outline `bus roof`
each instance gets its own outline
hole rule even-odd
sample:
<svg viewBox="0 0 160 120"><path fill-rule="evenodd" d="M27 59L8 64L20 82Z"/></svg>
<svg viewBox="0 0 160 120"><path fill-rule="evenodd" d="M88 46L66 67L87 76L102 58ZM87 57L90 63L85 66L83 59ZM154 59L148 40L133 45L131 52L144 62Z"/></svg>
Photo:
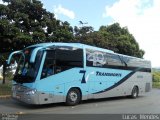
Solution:
<svg viewBox="0 0 160 120"><path fill-rule="evenodd" d="M67 46L80 48L84 49L83 48L93 49L91 50L96 50L104 52L106 52L119 55L122 56L130 58L134 58L144 60L143 58L140 58L132 56L122 54L116 53L114 51L106 49L93 46L80 43L67 43L55 42L51 42L49 43L42 43L29 46L26 48L33 47L40 47L45 48L53 46ZM149 61L148 59L147 61Z"/></svg>
<svg viewBox="0 0 160 120"><path fill-rule="evenodd" d="M96 50L110 53L114 53L114 51L102 48L97 47L84 44L80 43L62 43L58 42L52 43L53 42L49 43L42 43L29 46L28 48L31 47L41 47L46 48L52 46L70 46L72 47L83 48L81 49L86 48Z"/></svg>

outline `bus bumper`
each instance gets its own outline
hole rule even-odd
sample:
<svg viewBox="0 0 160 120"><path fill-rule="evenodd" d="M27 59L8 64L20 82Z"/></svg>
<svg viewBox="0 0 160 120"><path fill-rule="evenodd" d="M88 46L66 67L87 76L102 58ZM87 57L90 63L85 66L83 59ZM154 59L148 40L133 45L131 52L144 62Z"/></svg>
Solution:
<svg viewBox="0 0 160 120"><path fill-rule="evenodd" d="M19 85L14 85L12 88L12 98L25 103L30 104L39 104L39 98L37 92L35 90Z"/></svg>

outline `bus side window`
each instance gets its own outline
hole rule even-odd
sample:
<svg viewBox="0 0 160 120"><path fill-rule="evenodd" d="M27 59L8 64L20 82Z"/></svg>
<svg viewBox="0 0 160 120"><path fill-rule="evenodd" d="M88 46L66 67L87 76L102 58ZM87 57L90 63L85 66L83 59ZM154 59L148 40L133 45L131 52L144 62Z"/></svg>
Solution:
<svg viewBox="0 0 160 120"><path fill-rule="evenodd" d="M42 74L41 77L44 78L50 76L54 74L54 65L47 65L45 66L44 66L42 70Z"/></svg>
<svg viewBox="0 0 160 120"><path fill-rule="evenodd" d="M120 66L118 67L123 66L124 66L124 64L121 58L117 55L109 53L105 54L107 55L107 61L109 66Z"/></svg>
<svg viewBox="0 0 160 120"><path fill-rule="evenodd" d="M83 67L83 50L81 49L75 49L69 50L57 49L56 52L56 73L58 73L72 68L77 67Z"/></svg>
<svg viewBox="0 0 160 120"><path fill-rule="evenodd" d="M41 78L44 78L52 75L55 74L55 61L54 57L51 57L54 55L50 55L54 53L50 52L47 52L46 58L44 64L42 71Z"/></svg>

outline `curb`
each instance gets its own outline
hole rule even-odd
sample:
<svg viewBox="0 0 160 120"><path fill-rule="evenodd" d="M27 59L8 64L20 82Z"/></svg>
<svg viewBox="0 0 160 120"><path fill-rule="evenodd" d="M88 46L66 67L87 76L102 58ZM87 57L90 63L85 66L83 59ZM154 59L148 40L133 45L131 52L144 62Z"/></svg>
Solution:
<svg viewBox="0 0 160 120"><path fill-rule="evenodd" d="M7 99L11 98L11 95L2 95L1 97L0 95L0 99Z"/></svg>

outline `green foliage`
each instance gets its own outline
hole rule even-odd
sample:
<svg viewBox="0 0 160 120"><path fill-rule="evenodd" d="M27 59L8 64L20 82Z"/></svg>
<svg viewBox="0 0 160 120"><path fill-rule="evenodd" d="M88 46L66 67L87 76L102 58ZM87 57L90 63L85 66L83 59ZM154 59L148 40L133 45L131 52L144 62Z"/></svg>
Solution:
<svg viewBox="0 0 160 120"><path fill-rule="evenodd" d="M132 34L131 35L126 27L121 28L119 24L117 23L115 23L109 26L101 26L99 30L100 33L104 35L106 42L107 40L108 45L106 45L106 48L110 49L118 53L129 55L142 58L144 54L144 51L140 49L139 50L139 46Z"/></svg>
<svg viewBox="0 0 160 120"><path fill-rule="evenodd" d="M0 96L3 95L11 95L11 84L10 83L8 84L0 84Z"/></svg>
<svg viewBox="0 0 160 120"><path fill-rule="evenodd" d="M160 82L160 72L156 71L152 73L153 78L153 82Z"/></svg>
<svg viewBox="0 0 160 120"><path fill-rule="evenodd" d="M94 31L92 27L91 26L85 27L87 26L79 28L77 27L74 28L75 34L75 39L80 42L92 45L99 47L100 47L112 50L115 52L128 55L137 57L142 58L144 54L144 51L140 49L138 44L132 34L129 33L128 29L124 27L125 28L119 27L121 26L117 23L107 26L101 26L99 30L100 31Z"/></svg>
<svg viewBox="0 0 160 120"><path fill-rule="evenodd" d="M0 48L0 52L10 52L14 50L21 49L29 45L42 42L48 42L61 41L65 41L66 42L73 39L73 37L70 25L68 22L62 22L54 18L54 14L47 11L43 8L43 4L40 1L36 0L3 0L4 2L8 2L8 6L2 5L0 5L1 14L0 15L0 33L1 43L2 43L0 47L4 48L3 46L4 44L8 44L8 46L5 46L5 50ZM11 46L20 41L19 46ZM10 45L12 49L9 48Z"/></svg>
<svg viewBox="0 0 160 120"><path fill-rule="evenodd" d="M152 85L153 88L160 88L160 82L153 82Z"/></svg>
<svg viewBox="0 0 160 120"><path fill-rule="evenodd" d="M43 4L40 1L36 0L3 0L3 2L7 2L8 4L9 5L4 5L0 4L0 53L9 53L13 51L23 49L23 48L33 44L44 42L69 42L73 41L73 32L72 28L68 22L63 22L59 20L57 20L54 16L54 14L47 11L43 8ZM2 63L0 60L0 65L3 64L4 60ZM6 60L6 55L4 56Z"/></svg>
<svg viewBox="0 0 160 120"><path fill-rule="evenodd" d="M156 88L160 88L160 70L155 68L153 68L152 71L152 75L153 87Z"/></svg>

